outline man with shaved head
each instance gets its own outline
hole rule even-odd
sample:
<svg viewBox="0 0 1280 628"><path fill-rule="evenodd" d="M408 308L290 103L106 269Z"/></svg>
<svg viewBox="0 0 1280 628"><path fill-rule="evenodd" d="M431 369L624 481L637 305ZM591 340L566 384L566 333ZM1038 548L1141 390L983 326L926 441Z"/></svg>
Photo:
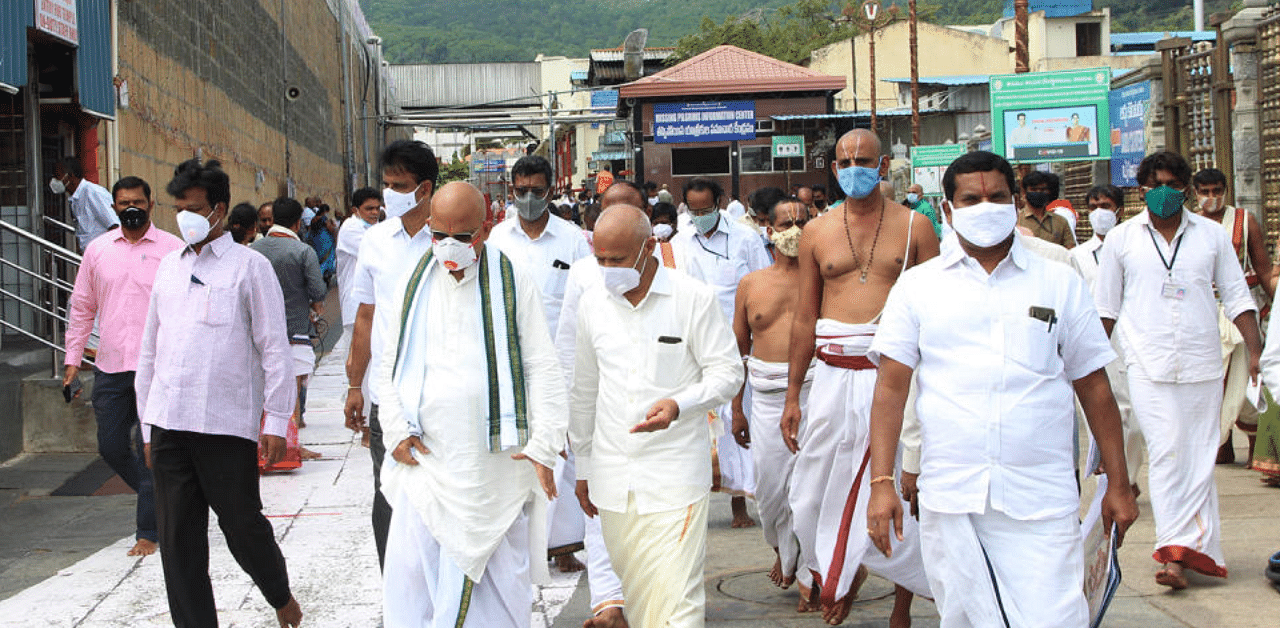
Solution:
<svg viewBox="0 0 1280 628"><path fill-rule="evenodd" d="M586 289L579 303L571 406L570 437L577 459L577 496L588 515L600 519L604 540L627 601L625 616L633 626L700 627L705 623L704 571L709 493L711 482L710 435L704 418L707 411L730 400L744 380L732 333L711 287L663 266L653 255L656 243L644 211L632 206L614 206L604 212L596 223L595 242L598 282Z"/></svg>
<svg viewBox="0 0 1280 628"><path fill-rule="evenodd" d="M906 269L938 255L938 240L928 219L890 200L882 181L890 166L875 133L858 128L839 138L831 168L847 198L838 208L809 222L802 233L799 254L799 295L791 328L788 389L780 426L789 449L797 453L789 498L801 555L808 563L797 570L802 589L810 584L828 624L840 624L847 615L866 572L858 567L862 564L898 585L891 627L908 626L911 592L929 595L915 530L908 530L907 541L896 546L890 559L875 551L859 524L866 507L871 483L893 482L893 476L871 478L865 473L869 450L869 415L877 371L867 355L889 290ZM806 387L806 375L815 356L811 388L802 421L801 393Z"/></svg>
<svg viewBox="0 0 1280 628"><path fill-rule="evenodd" d="M530 556L533 547L545 551L545 527L529 524L546 505L536 492L555 498L554 466L565 441L567 398L538 289L531 276L498 249L484 245L491 225L481 193L467 182L444 185L431 199L429 224L432 246L410 273L402 297L392 311L401 313L396 331L387 338L376 377L384 438L392 451L382 470L382 492L393 507L384 568L384 625L390 628L529 626L533 577L546 578L545 554Z"/></svg>

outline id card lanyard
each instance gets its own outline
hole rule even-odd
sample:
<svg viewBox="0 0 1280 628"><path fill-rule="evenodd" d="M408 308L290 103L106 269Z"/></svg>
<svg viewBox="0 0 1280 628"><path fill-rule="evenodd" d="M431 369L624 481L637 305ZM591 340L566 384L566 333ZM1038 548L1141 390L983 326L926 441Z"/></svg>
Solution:
<svg viewBox="0 0 1280 628"><path fill-rule="evenodd" d="M1179 252L1181 244L1185 235L1185 231L1175 239L1171 257L1166 259L1156 240L1153 229L1147 224L1148 234L1167 272L1166 279L1162 288L1162 297L1180 300L1185 297L1185 287L1174 281L1172 270Z"/></svg>

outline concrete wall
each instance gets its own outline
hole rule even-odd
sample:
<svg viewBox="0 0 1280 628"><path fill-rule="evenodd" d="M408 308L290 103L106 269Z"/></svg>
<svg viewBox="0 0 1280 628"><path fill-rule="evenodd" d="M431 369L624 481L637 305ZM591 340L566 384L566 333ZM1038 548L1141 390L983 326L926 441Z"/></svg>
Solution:
<svg viewBox="0 0 1280 628"><path fill-rule="evenodd" d="M58 452L97 452L97 428L92 406L90 402L94 378L92 373L82 373L80 377L84 387L81 395L69 404L64 401L61 378L50 378L46 375L31 376L23 380L21 388L23 417L23 451L29 453Z"/></svg>
<svg viewBox="0 0 1280 628"><path fill-rule="evenodd" d="M119 80L128 84L129 104L118 111L121 145L120 174L143 176L157 191L156 221L163 228L174 229L172 199L162 192L177 163L195 156L221 160L232 181L232 202L261 202L288 192L292 180L295 197L319 196L335 208L347 206L346 189L365 185L373 172L363 151L365 137L372 138L368 161L375 161L382 144L373 121L359 118L373 115L374 90L362 43L349 36L344 50L339 20L324 0L225 0L216 4L181 0L140 0L119 3ZM353 93L366 99L364 107L353 99L351 125L355 138L350 165L354 181L349 180L344 166L346 109L343 97L343 59L345 55ZM298 100L289 101L284 97L286 83L302 91Z"/></svg>

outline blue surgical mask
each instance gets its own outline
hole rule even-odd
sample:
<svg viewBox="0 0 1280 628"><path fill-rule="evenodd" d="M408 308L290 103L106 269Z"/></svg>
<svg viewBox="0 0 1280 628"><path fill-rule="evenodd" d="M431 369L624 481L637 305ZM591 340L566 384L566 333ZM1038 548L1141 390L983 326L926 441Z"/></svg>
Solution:
<svg viewBox="0 0 1280 628"><path fill-rule="evenodd" d="M838 181L845 194L854 199L864 199L874 191L881 181L880 171L878 167L849 166L838 170Z"/></svg>
<svg viewBox="0 0 1280 628"><path fill-rule="evenodd" d="M920 198L918 194L914 193L908 193L905 198L908 203L913 205L919 202Z"/></svg>

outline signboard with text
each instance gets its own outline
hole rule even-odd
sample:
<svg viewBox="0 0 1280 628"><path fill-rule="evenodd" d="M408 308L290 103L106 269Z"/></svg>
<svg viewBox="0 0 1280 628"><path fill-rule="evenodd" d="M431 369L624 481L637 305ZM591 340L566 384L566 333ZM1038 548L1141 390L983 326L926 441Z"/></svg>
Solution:
<svg viewBox="0 0 1280 628"><path fill-rule="evenodd" d="M1111 166L1111 184L1120 187L1138 187L1136 176L1138 166L1146 154L1146 142L1145 127L1151 95L1151 81L1146 81L1110 91L1111 126L1110 143L1112 147Z"/></svg>
<svg viewBox="0 0 1280 628"><path fill-rule="evenodd" d="M678 143L746 140L755 139L755 101L725 101L721 102L659 103L654 105L653 135L656 143Z"/></svg>
<svg viewBox="0 0 1280 628"><path fill-rule="evenodd" d="M951 144L912 146L911 151L912 183L921 185L925 195L941 195L943 191L941 181L946 169L954 160L967 153L967 148L965 144L955 143Z"/></svg>
<svg viewBox="0 0 1280 628"><path fill-rule="evenodd" d="M1038 163L1111 159L1111 141L1098 138L1100 130L1110 131L1110 92L1111 72L1109 68L1092 69L993 76L990 80L993 150L1013 163Z"/></svg>
<svg viewBox="0 0 1280 628"><path fill-rule="evenodd" d="M772 158L801 158L805 157L804 135L788 135L786 136L772 136Z"/></svg>
<svg viewBox="0 0 1280 628"><path fill-rule="evenodd" d="M76 0L34 0L35 12L35 25L37 29L73 44L78 44L78 34Z"/></svg>

